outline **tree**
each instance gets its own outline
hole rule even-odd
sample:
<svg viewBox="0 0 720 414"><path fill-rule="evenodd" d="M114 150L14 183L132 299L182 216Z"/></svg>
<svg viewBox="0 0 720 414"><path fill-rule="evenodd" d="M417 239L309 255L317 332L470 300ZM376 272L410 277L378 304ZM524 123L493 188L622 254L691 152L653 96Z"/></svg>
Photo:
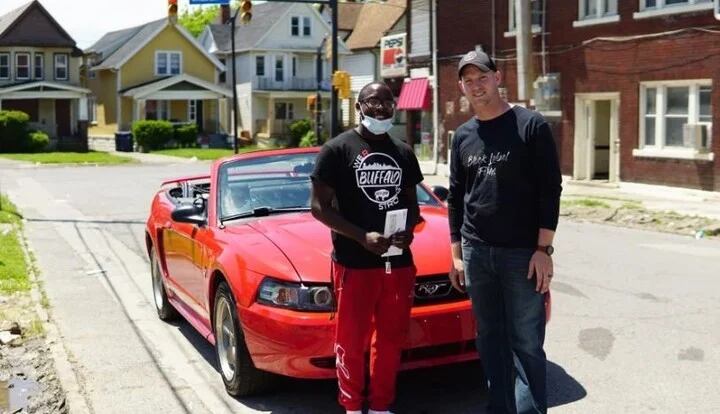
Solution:
<svg viewBox="0 0 720 414"><path fill-rule="evenodd" d="M198 7L191 11L186 9L181 13L178 19L179 23L184 27L195 37L196 37L204 30L205 26L212 23L218 15L220 10L219 6L212 6L208 7Z"/></svg>

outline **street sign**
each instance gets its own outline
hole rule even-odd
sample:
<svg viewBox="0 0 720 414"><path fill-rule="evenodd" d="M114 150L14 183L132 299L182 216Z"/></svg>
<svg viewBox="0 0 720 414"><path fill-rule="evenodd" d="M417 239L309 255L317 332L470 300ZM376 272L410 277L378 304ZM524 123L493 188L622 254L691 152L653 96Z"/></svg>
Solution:
<svg viewBox="0 0 720 414"><path fill-rule="evenodd" d="M406 33L387 36L381 38L381 77L385 78L396 77L404 77L407 73L406 46Z"/></svg>
<svg viewBox="0 0 720 414"><path fill-rule="evenodd" d="M230 0L190 0L190 5L207 5L211 4L228 5Z"/></svg>

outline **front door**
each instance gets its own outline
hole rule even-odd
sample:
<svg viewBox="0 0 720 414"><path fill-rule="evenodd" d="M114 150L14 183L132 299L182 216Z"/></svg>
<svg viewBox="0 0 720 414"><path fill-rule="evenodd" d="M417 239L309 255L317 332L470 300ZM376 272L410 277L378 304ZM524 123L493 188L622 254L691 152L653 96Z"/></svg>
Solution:
<svg viewBox="0 0 720 414"><path fill-rule="evenodd" d="M619 143L618 116L619 99L615 98L614 94L598 94L595 96L579 97L576 101L575 143L573 177L579 180L598 180L610 182L619 182Z"/></svg>
<svg viewBox="0 0 720 414"><path fill-rule="evenodd" d="M55 99L55 116L57 127L57 137L71 137L71 122L70 99Z"/></svg>

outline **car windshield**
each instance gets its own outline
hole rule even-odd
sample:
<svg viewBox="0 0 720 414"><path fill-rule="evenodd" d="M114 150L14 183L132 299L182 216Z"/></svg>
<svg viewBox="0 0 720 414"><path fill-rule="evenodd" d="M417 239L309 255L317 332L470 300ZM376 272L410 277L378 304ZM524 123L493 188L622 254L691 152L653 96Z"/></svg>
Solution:
<svg viewBox="0 0 720 414"><path fill-rule="evenodd" d="M310 208L310 175L314 169L317 153L310 153L275 155L228 162L222 165L219 170L219 195L220 217L226 218L252 212L257 209L270 209L274 211L294 211ZM419 204L440 205L424 187L418 185L416 190Z"/></svg>

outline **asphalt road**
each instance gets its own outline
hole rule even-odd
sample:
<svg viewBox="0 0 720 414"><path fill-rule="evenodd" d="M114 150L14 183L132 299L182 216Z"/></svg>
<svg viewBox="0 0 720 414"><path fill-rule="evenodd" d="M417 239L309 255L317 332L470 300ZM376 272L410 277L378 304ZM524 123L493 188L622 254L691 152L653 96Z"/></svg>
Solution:
<svg viewBox="0 0 720 414"><path fill-rule="evenodd" d="M157 320L152 302L148 262L144 249L143 229L151 197L163 179L209 171L206 163L96 167L31 167L0 160L0 191L8 193L26 218L26 233L37 258L51 306L51 313L61 335L60 345L68 356L81 401L78 412L115 413L230 413L341 413L335 404L335 382L283 379L277 389L265 395L238 401L225 395L212 348L186 323L167 324ZM553 312L547 335L549 398L553 413L720 413L720 395L715 391L720 379L720 242L687 237L562 221L556 239L556 268L553 289ZM478 413L485 393L477 363L402 373L399 382L397 413Z"/></svg>

